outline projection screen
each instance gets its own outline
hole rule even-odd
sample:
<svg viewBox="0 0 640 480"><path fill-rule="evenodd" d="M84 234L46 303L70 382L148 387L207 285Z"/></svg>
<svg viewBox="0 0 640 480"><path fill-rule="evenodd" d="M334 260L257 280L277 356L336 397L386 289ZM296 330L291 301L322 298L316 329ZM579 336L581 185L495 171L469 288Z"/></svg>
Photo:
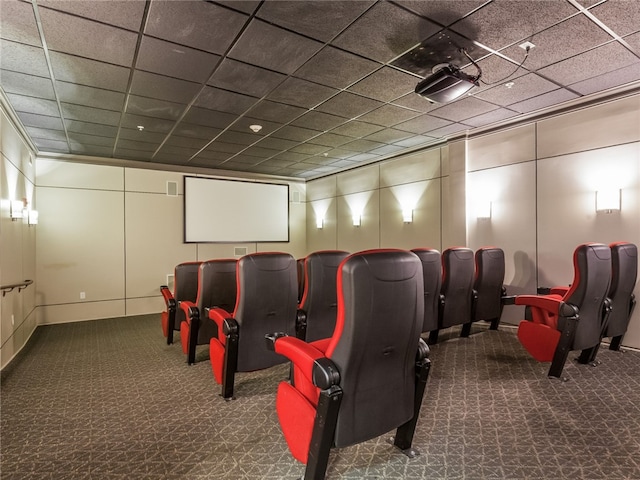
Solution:
<svg viewBox="0 0 640 480"><path fill-rule="evenodd" d="M226 180L189 176L184 176L184 243L281 242L289 242L289 185L236 180Z"/></svg>

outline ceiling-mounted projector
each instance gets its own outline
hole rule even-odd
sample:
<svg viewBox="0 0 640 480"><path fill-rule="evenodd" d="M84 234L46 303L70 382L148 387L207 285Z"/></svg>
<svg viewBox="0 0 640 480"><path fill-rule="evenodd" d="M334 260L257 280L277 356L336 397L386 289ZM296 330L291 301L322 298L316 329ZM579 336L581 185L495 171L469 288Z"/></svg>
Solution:
<svg viewBox="0 0 640 480"><path fill-rule="evenodd" d="M415 88L415 92L424 97L431 102L436 103L446 103L455 100L475 86L479 86L478 82L481 72L476 76L472 76L462 72L459 68L452 64L447 64L439 68L419 83Z"/></svg>

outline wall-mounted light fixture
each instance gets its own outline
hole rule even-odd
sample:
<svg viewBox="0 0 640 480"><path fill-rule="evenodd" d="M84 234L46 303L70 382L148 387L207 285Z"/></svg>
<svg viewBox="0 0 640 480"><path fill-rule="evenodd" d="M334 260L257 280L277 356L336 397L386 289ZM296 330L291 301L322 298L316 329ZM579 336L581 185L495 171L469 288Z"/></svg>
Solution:
<svg viewBox="0 0 640 480"><path fill-rule="evenodd" d="M402 210L403 223L412 223L413 221L413 209L409 208L406 208Z"/></svg>
<svg viewBox="0 0 640 480"><path fill-rule="evenodd" d="M491 218L491 201L486 200L484 201L478 201L476 205L476 216L478 219L482 219L486 220Z"/></svg>
<svg viewBox="0 0 640 480"><path fill-rule="evenodd" d="M23 218L24 202L21 200L11 200L10 203L10 216L13 221L17 220L21 218Z"/></svg>
<svg viewBox="0 0 640 480"><path fill-rule="evenodd" d="M619 211L621 208L621 193L620 189L608 189L604 190L600 190L596 191L596 212L612 213L614 211Z"/></svg>
<svg viewBox="0 0 640 480"><path fill-rule="evenodd" d="M36 225L38 224L39 214L37 210L28 210L27 217L26 215L27 221L29 226Z"/></svg>
<svg viewBox="0 0 640 480"><path fill-rule="evenodd" d="M323 227L324 219L322 216L318 215L316 215L316 225L317 229L322 229Z"/></svg>
<svg viewBox="0 0 640 480"><path fill-rule="evenodd" d="M362 226L361 225L361 215L357 213L353 213L352 216L353 226L358 227Z"/></svg>

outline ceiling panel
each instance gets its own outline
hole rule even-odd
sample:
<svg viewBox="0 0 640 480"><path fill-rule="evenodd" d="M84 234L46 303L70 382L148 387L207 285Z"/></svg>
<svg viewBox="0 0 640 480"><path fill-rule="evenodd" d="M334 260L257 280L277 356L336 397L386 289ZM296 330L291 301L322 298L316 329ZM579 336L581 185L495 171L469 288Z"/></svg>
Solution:
<svg viewBox="0 0 640 480"><path fill-rule="evenodd" d="M3 0L0 21L0 101L14 110L39 152L67 152L111 158L290 176L307 179L400 154L404 149L434 145L481 128L509 125L532 113L570 101L577 105L597 95L640 90L640 2L612 0L478 0L180 1ZM448 63L479 79L479 84L457 100L444 104L432 103L414 92L417 82ZM527 55L518 45L527 39L536 45ZM257 133L249 127L262 125Z"/></svg>

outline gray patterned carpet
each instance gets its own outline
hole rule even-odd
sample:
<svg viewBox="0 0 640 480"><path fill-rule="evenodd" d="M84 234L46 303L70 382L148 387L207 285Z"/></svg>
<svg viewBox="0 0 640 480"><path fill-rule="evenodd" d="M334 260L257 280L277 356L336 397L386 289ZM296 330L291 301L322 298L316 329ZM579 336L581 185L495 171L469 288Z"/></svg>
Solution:
<svg viewBox="0 0 640 480"><path fill-rule="evenodd" d="M23 351L3 372L0 394L1 458L1 479L293 479L301 477L305 468L291 457L280 431L274 407L276 384L289 375L286 364L261 372L237 374L235 402L223 402L212 376L205 347L199 347L198 364L188 367L178 345L168 346L163 342L158 314L40 327ZM432 367L414 444L423 454L411 460L392 448L382 437L357 446L332 451L326 479L640 479L640 352L614 353L602 348L598 358L603 362L598 368L568 363L565 372L568 382L547 379L548 364L539 364L529 358L518 342L513 329L503 327L495 333L480 324L469 339L455 339L455 331L432 349Z"/></svg>

